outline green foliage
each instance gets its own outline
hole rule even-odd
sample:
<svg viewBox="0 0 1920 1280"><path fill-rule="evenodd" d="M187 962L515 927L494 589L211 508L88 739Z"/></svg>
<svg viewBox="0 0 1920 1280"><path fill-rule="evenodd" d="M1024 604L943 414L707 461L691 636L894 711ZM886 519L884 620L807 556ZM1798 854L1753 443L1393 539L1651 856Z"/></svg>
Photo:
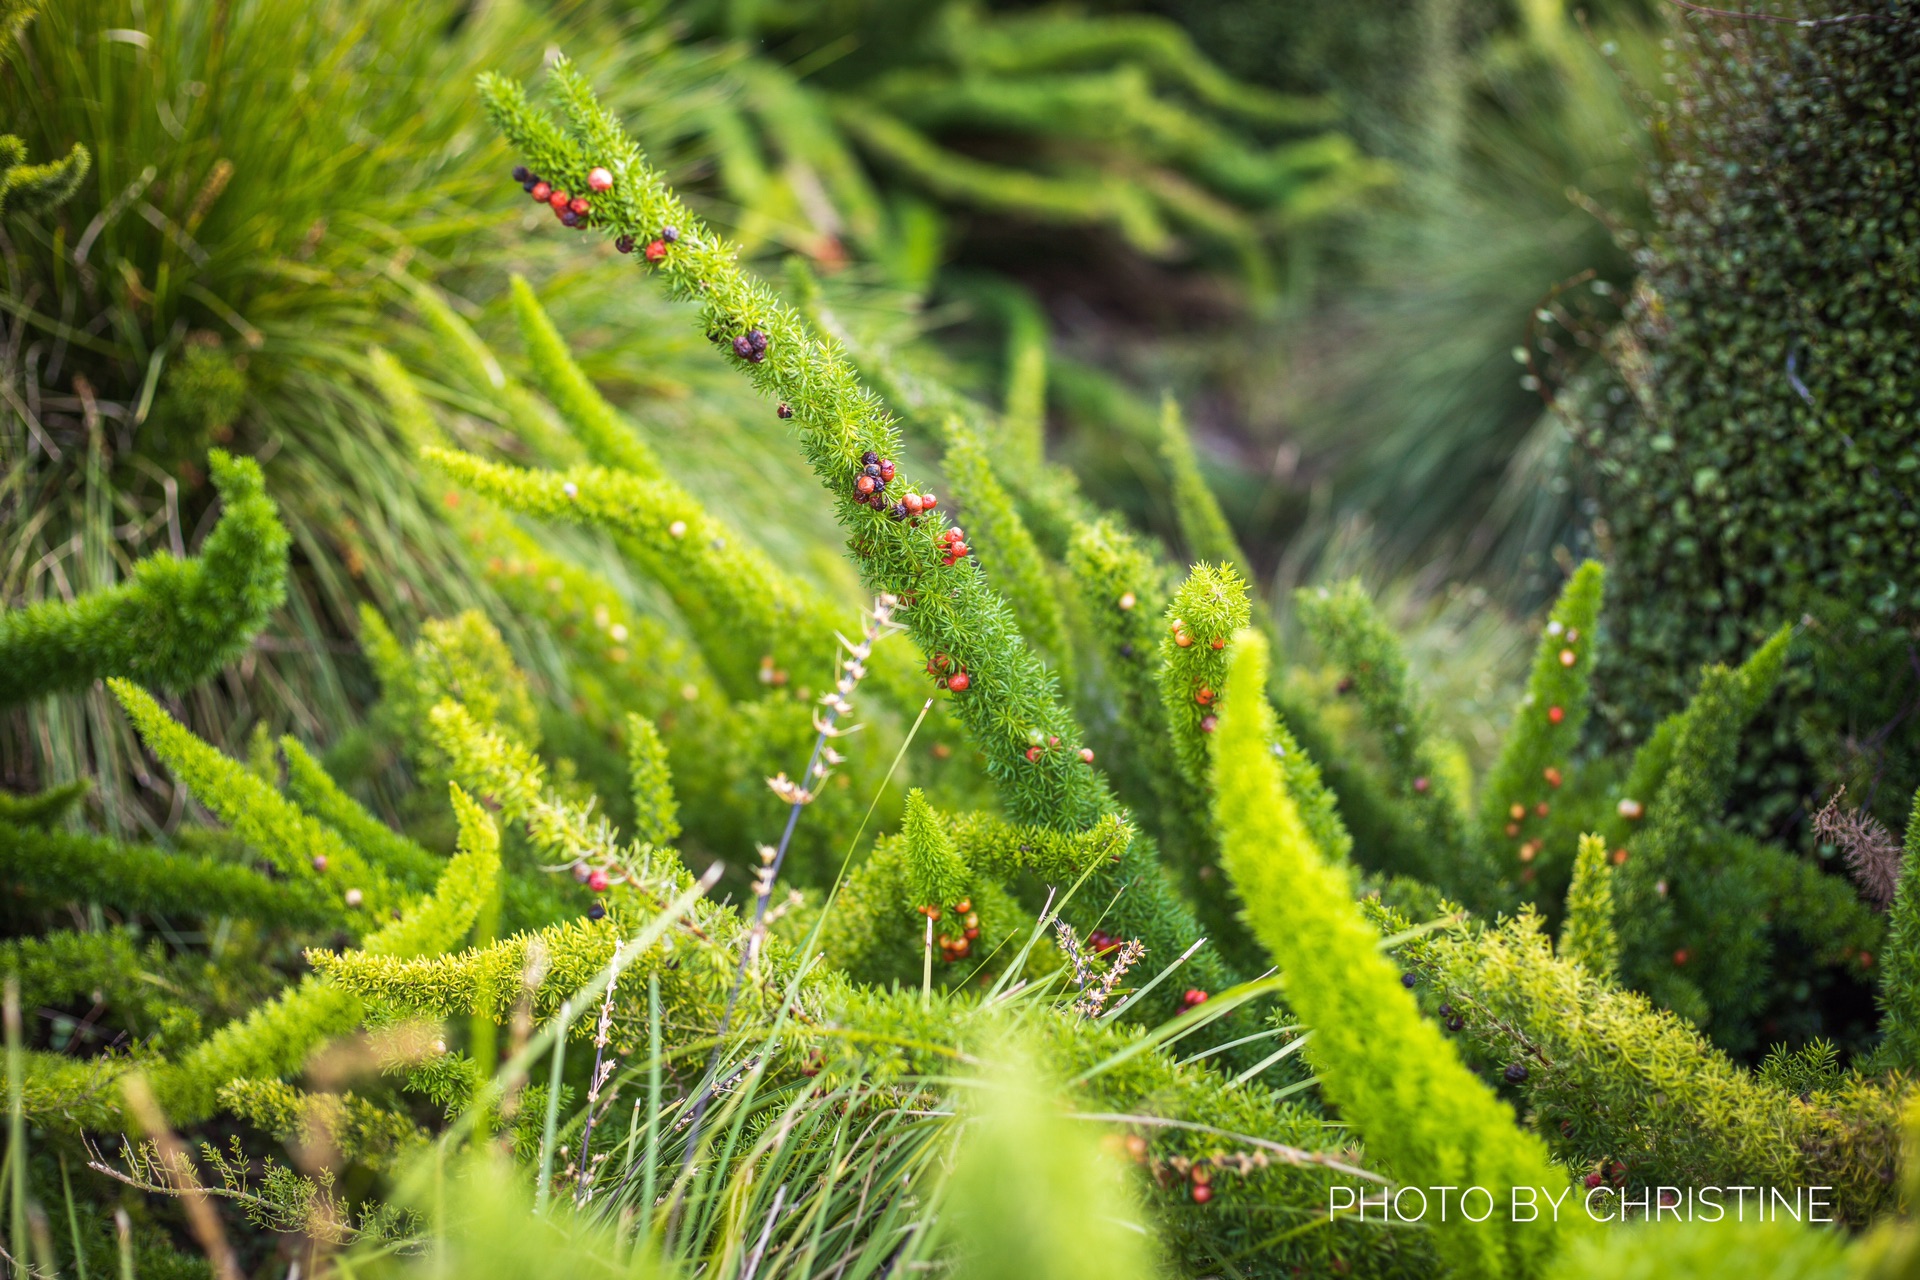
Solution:
<svg viewBox="0 0 1920 1280"><path fill-rule="evenodd" d="M1889 340L1920 295L1909 194L1920 151L1911 113L1895 107L1919 66L1905 3L1875 21L1821 21L1854 11L1825 3L1807 6L1808 26L1705 26L1683 37L1678 100L1655 118L1672 142L1650 181L1658 223L1641 295L1618 339L1617 368L1633 396L1619 414L1586 425L1586 438L1597 451L1613 551L1616 651L1606 684L1621 691L1615 731L1636 734L1681 702L1696 664L1727 661L1825 599L1840 602L1858 625L1905 630L1918 610L1913 466L1920 425L1906 391L1920 374L1914 344ZM1832 200L1811 207L1782 196L1792 191L1832 193ZM1774 549L1804 543L1808 553L1780 560ZM1902 797L1917 779L1900 778L1893 791Z"/></svg>
<svg viewBox="0 0 1920 1280"><path fill-rule="evenodd" d="M1247 625L1250 612L1245 581L1230 566L1196 565L1168 606L1165 628L1159 641L1161 702L1180 769L1190 786L1205 787L1212 772L1211 737L1218 718L1217 701L1223 698L1228 659L1224 651L1233 634Z"/></svg>
<svg viewBox="0 0 1920 1280"><path fill-rule="evenodd" d="M1530 908L1517 918L1483 930L1460 929L1408 942L1402 952L1429 986L1430 999L1448 1001L1462 1020L1465 1037L1491 1065L1521 1064L1527 1071L1520 1091L1542 1137L1568 1166L1606 1173L1619 1161L1631 1186L1833 1186L1836 1218L1855 1223L1870 1220L1890 1196L1905 1083L1899 1076L1880 1083L1849 1077L1806 1101L1739 1068L1676 1015L1653 1007L1644 995L1606 983L1572 960L1556 957Z"/></svg>
<svg viewBox="0 0 1920 1280"><path fill-rule="evenodd" d="M1468 1274L1528 1275L1545 1273L1571 1223L1513 1222L1509 1187L1551 1188L1565 1181L1538 1140L1520 1131L1493 1091L1473 1077L1402 986L1355 905L1343 871L1317 850L1270 749L1272 715L1263 697L1238 696L1227 703L1218 734L1213 777L1225 864L1248 907L1249 923L1279 965L1290 1005L1314 1031L1307 1052L1331 1101L1402 1181L1424 1185L1482 1186L1492 1191L1494 1213L1481 1224L1458 1219L1435 1231L1435 1248L1457 1269ZM1229 683L1240 692L1266 688L1266 641L1252 631L1237 634Z"/></svg>
<svg viewBox="0 0 1920 1280"><path fill-rule="evenodd" d="M1880 992L1884 1033L1884 1050L1891 1064L1910 1071L1920 1071L1920 876L1914 873L1920 862L1920 793L1916 793L1903 844L1900 876L1891 910Z"/></svg>
<svg viewBox="0 0 1920 1280"><path fill-rule="evenodd" d="M972 878L968 866L958 856L952 839L928 804L922 792L917 789L909 793L901 830L901 849L909 894L914 906L949 910L966 896Z"/></svg>
<svg viewBox="0 0 1920 1280"><path fill-rule="evenodd" d="M1572 772L1590 706L1590 681L1599 639L1599 617L1605 574L1599 563L1590 560L1579 567L1565 585L1542 632L1524 696L1501 747L1501 753L1482 784L1479 838L1488 846L1501 846L1521 837L1531 838L1538 823L1537 804L1555 799L1554 794Z"/></svg>
<svg viewBox="0 0 1920 1280"><path fill-rule="evenodd" d="M225 756L180 725L145 691L117 678L108 683L148 747L207 809L227 823L236 835L292 880L317 886L326 899L348 909L346 894L357 893L366 916L377 916L400 905L400 892L335 831L303 812L248 769Z"/></svg>
<svg viewBox="0 0 1920 1280"><path fill-rule="evenodd" d="M221 518L193 561L158 554L138 562L128 583L84 596L70 604L40 603L0 615L0 706L85 686L102 677L122 676L177 692L205 678L241 653L284 597L289 537L279 522L257 464L216 451L209 457L213 478L226 504Z"/></svg>
<svg viewBox="0 0 1920 1280"><path fill-rule="evenodd" d="M980 1280L1138 1280L1154 1274L1152 1250L1122 1177L1120 1163L1101 1151L1092 1131L1067 1119L1031 1048L1010 1035L995 1047L976 1099L977 1116L960 1148L950 1191L952 1210L946 1223L960 1274Z"/></svg>
<svg viewBox="0 0 1920 1280"><path fill-rule="evenodd" d="M395 1169L413 1151L425 1143L427 1135L410 1119L351 1094L307 1093L275 1080L237 1079L220 1088L221 1108L267 1131L288 1146L382 1171Z"/></svg>
<svg viewBox="0 0 1920 1280"><path fill-rule="evenodd" d="M553 180L583 188L590 167L607 167L615 185L596 202L593 225L644 239L671 225L679 237L655 269L675 299L697 301L705 335L720 345L760 332L768 343L759 359L733 358L763 393L788 405L807 461L834 498L835 517L849 530L848 545L868 587L900 600L899 618L929 660L943 655L970 679L953 704L1013 819L1084 830L1112 812L1114 802L1101 776L1084 760L1077 727L1057 696L1054 680L1018 630L1011 611L970 558L945 567L934 534L949 526L940 514L911 525L857 503L853 480L867 451L895 459L901 453L897 428L875 396L860 385L839 349L813 334L800 316L740 270L734 256L665 185L570 64L559 62L552 69L553 87L571 133L529 103L520 86L495 76L482 79L481 90L496 123L533 167ZM634 481L586 471L559 485L550 478L508 475L442 456L469 477L489 476L518 502L550 515L587 507L610 519L660 521L663 499ZM1168 891L1137 841L1110 875L1131 885L1117 912L1121 927L1159 953L1179 955L1196 935L1190 911ZM1210 956L1196 958L1196 973L1212 988L1223 975ZM902 460L897 481L903 491L917 491ZM687 512L688 544L706 540ZM716 582L715 591L739 592L737 582ZM596 491L603 485L619 489L621 501ZM765 616L765 603L739 614Z"/></svg>
<svg viewBox="0 0 1920 1280"><path fill-rule="evenodd" d="M52 831L0 822L0 872L26 895L48 904L73 903L95 904L124 914L148 913L185 918L225 911L249 919L294 926L351 926L354 916L311 874L272 880L253 868L209 856L64 831Z"/></svg>
<svg viewBox="0 0 1920 1280"><path fill-rule="evenodd" d="M1334 589L1303 590L1295 596L1301 619L1358 703L1360 717L1385 765L1385 788L1412 829L1422 860L1420 874L1437 886L1479 908L1497 905L1505 892L1490 853L1469 840L1465 809L1469 780L1457 748L1437 740L1411 678L1399 641L1356 580Z"/></svg>
<svg viewBox="0 0 1920 1280"><path fill-rule="evenodd" d="M76 141L64 158L39 164L26 164L27 146L23 140L13 135L0 135L0 217L12 213L37 214L47 212L72 198L91 167L91 157L86 147ZM25 17L9 14L0 16L0 26L10 32L19 26Z"/></svg>
<svg viewBox="0 0 1920 1280"><path fill-rule="evenodd" d="M1177 401L1170 395L1163 397L1160 418L1160 450L1168 472L1170 490L1180 532L1190 560L1230 565L1249 581L1252 576L1244 554L1211 489L1204 478Z"/></svg>
<svg viewBox="0 0 1920 1280"><path fill-rule="evenodd" d="M630 713L627 720L628 760L636 830L641 839L656 846L670 845L681 833L677 804L665 749L654 723L642 716Z"/></svg>
<svg viewBox="0 0 1920 1280"><path fill-rule="evenodd" d="M943 464L957 502L967 521L967 536L989 579L1007 599L1022 629L1067 688L1074 684L1067 630L1057 588L1028 529L1015 508L1013 500L997 478L985 445L964 423L955 418L944 430L946 448Z"/></svg>
<svg viewBox="0 0 1920 1280"><path fill-rule="evenodd" d="M1566 904L1566 915L1557 947L1560 958L1579 964L1600 983L1611 982L1618 972L1619 956L1607 845L1598 835L1582 835Z"/></svg>

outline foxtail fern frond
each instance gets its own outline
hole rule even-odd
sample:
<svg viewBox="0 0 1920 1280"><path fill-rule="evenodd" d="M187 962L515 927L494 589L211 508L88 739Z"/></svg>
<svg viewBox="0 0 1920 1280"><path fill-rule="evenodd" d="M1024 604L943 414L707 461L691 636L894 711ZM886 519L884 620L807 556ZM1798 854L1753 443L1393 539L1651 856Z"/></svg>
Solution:
<svg viewBox="0 0 1920 1280"><path fill-rule="evenodd" d="M1316 848L1270 749L1273 716L1265 698L1268 647L1258 632L1242 631L1234 640L1230 690L1215 744L1214 787L1225 864L1248 909L1248 922L1278 963L1290 1006L1315 1032L1305 1052L1319 1073L1323 1091L1378 1157L1405 1183L1486 1187L1492 1192L1493 1215L1481 1224L1459 1219L1433 1227L1435 1248L1462 1274L1524 1276L1544 1274L1570 1225L1511 1221L1511 1187L1557 1188L1566 1181L1538 1140L1516 1128L1510 1110L1469 1070L1433 1023L1427 1021L1378 946L1378 936L1353 903L1347 876Z"/></svg>
<svg viewBox="0 0 1920 1280"><path fill-rule="evenodd" d="M171 691L181 691L205 679L243 651L284 597L289 536L281 525L256 462L214 451L209 461L212 480L226 503L220 519L194 559L180 560L161 553L137 562L130 581L65 603L43 602L0 614L0 706L85 687L100 678L118 676Z"/></svg>

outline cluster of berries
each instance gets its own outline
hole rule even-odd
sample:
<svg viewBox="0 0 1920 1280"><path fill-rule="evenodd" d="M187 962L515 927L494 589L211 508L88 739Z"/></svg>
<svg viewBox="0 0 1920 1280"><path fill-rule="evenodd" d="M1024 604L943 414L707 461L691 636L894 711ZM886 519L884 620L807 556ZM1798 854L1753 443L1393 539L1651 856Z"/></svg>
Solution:
<svg viewBox="0 0 1920 1280"><path fill-rule="evenodd" d="M889 459L883 458L874 451L870 450L862 454L860 467L854 479L855 500L877 510L885 510L888 505L885 495L886 487L895 477L895 464Z"/></svg>
<svg viewBox="0 0 1920 1280"><path fill-rule="evenodd" d="M763 330L754 328L732 339L732 352L739 358L756 364L765 360L769 339Z"/></svg>
<svg viewBox="0 0 1920 1280"><path fill-rule="evenodd" d="M941 553L943 566L951 567L970 554L970 547L965 543L963 532L957 527L949 527L936 537L936 545Z"/></svg>
<svg viewBox="0 0 1920 1280"><path fill-rule="evenodd" d="M970 677L962 665L946 653L937 653L926 663L926 670L941 687L957 692L965 692L970 686Z"/></svg>
<svg viewBox="0 0 1920 1280"><path fill-rule="evenodd" d="M524 166L516 166L511 175L535 201L549 205L563 224L569 227L577 227L584 222L591 210L591 202L584 196L575 196L564 190L558 190ZM604 167L595 167L588 174L588 186L596 193L608 191L613 184L612 174Z"/></svg>
<svg viewBox="0 0 1920 1280"><path fill-rule="evenodd" d="M1037 729L1029 732L1028 737L1030 744L1025 754L1029 762L1037 762L1045 751L1061 746L1061 739L1056 735L1043 735ZM1081 748L1077 754L1083 763L1091 764L1096 756L1090 748Z"/></svg>
<svg viewBox="0 0 1920 1280"><path fill-rule="evenodd" d="M1096 928L1088 935L1087 943L1095 955L1104 955L1120 947L1124 939Z"/></svg>
<svg viewBox="0 0 1920 1280"><path fill-rule="evenodd" d="M1179 648L1187 648L1193 645L1194 639L1184 620L1176 618L1171 623L1174 642ZM1216 651L1224 649L1226 642L1225 637L1215 637L1210 643L1210 647Z"/></svg>
<svg viewBox="0 0 1920 1280"><path fill-rule="evenodd" d="M1438 1013L1443 1020L1447 1030L1457 1032L1463 1030L1465 1025L1465 1019L1455 1014L1451 1003L1443 1002L1438 1006Z"/></svg>
<svg viewBox="0 0 1920 1280"><path fill-rule="evenodd" d="M1192 987L1183 993L1182 1000L1183 1009L1192 1009L1208 1001L1209 993L1204 990Z"/></svg>
<svg viewBox="0 0 1920 1280"><path fill-rule="evenodd" d="M648 242L643 251L643 256L648 263L657 264L666 257L669 245L677 242L679 235L677 228L669 226L662 229L658 237ZM635 237L622 233L614 242L617 250L623 254L631 254L638 245Z"/></svg>
<svg viewBox="0 0 1920 1280"><path fill-rule="evenodd" d="M936 936L944 962L949 963L968 958L971 952L971 944L981 936L980 916L974 911L970 898L963 898L951 908L955 915L961 918L962 932L957 938L940 932ZM916 909L936 923L943 917L942 909L936 906L921 906Z"/></svg>

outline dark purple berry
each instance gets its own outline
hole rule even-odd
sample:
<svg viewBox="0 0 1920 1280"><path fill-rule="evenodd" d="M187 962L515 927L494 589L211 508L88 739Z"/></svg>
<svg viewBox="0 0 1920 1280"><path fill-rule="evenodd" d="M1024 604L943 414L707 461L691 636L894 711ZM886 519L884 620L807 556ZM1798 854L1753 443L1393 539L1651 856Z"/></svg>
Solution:
<svg viewBox="0 0 1920 1280"><path fill-rule="evenodd" d="M878 479L881 473L881 470L877 463L867 463L863 468L863 474L873 478Z"/></svg>
<svg viewBox="0 0 1920 1280"><path fill-rule="evenodd" d="M734 337L731 344L734 352L738 357L751 360L755 355L754 349L750 341L745 335Z"/></svg>
<svg viewBox="0 0 1920 1280"><path fill-rule="evenodd" d="M1458 1017L1454 1017L1449 1019L1446 1025L1448 1030L1455 1032L1461 1031L1464 1027L1464 1019Z"/></svg>
<svg viewBox="0 0 1920 1280"><path fill-rule="evenodd" d="M764 352L768 345L768 337L764 332L756 328L749 331L746 335L749 342L757 351Z"/></svg>
<svg viewBox="0 0 1920 1280"><path fill-rule="evenodd" d="M904 503L895 503L891 508L888 513L894 520L904 520L907 516L908 512ZM876 493L876 498L880 496Z"/></svg>
<svg viewBox="0 0 1920 1280"><path fill-rule="evenodd" d="M778 405L776 412L779 418L784 420L789 419L793 416L793 410L789 404L783 402Z"/></svg>
<svg viewBox="0 0 1920 1280"><path fill-rule="evenodd" d="M671 244L677 242L678 234L677 228L670 226L663 228L660 234L660 239L667 243Z"/></svg>
<svg viewBox="0 0 1920 1280"><path fill-rule="evenodd" d="M1508 1083L1517 1085L1526 1081L1529 1074L1527 1067L1520 1063L1514 1063L1505 1068L1504 1077Z"/></svg>
<svg viewBox="0 0 1920 1280"><path fill-rule="evenodd" d="M877 465L880 459L876 451L869 450L863 453L861 461L865 465Z"/></svg>
<svg viewBox="0 0 1920 1280"><path fill-rule="evenodd" d="M586 914L589 919L597 921L605 917L606 909L602 902L596 901L589 905Z"/></svg>
<svg viewBox="0 0 1920 1280"><path fill-rule="evenodd" d="M1450 1003L1442 1002L1438 1008L1438 1012L1442 1017L1446 1017L1452 1013L1452 1007Z"/></svg>
<svg viewBox="0 0 1920 1280"><path fill-rule="evenodd" d="M1119 654L1124 658L1131 658L1134 654L1134 646L1129 642L1123 642L1119 648Z"/></svg>
<svg viewBox="0 0 1920 1280"><path fill-rule="evenodd" d="M570 209L560 211L559 218L563 225L570 227L576 227L580 221L580 217Z"/></svg>
<svg viewBox="0 0 1920 1280"><path fill-rule="evenodd" d="M1401 980L1403 987L1410 989L1416 985L1417 979L1415 975L1409 972L1402 975Z"/></svg>
<svg viewBox="0 0 1920 1280"><path fill-rule="evenodd" d="M621 254L631 254L636 247L636 240L630 235L622 234L615 239L615 247Z"/></svg>
<svg viewBox="0 0 1920 1280"><path fill-rule="evenodd" d="M532 173L524 166L515 166L511 173L514 180L524 185L530 185L533 180Z"/></svg>

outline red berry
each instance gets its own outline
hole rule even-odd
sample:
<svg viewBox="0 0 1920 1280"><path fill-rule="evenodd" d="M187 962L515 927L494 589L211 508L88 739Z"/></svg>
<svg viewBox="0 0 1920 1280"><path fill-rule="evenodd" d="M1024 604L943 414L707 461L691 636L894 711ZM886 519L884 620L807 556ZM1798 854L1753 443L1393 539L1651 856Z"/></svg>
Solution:
<svg viewBox="0 0 1920 1280"><path fill-rule="evenodd" d="M1431 785L1429 778L1423 775L1415 778L1413 782L1413 788L1418 793L1424 793L1428 791Z"/></svg>
<svg viewBox="0 0 1920 1280"><path fill-rule="evenodd" d="M910 493L904 496L901 501L910 514L918 514L923 510L924 504L918 495Z"/></svg>
<svg viewBox="0 0 1920 1280"><path fill-rule="evenodd" d="M964 938L969 941L977 939L980 935L981 930L977 927L969 927L964 930Z"/></svg>
<svg viewBox="0 0 1920 1280"><path fill-rule="evenodd" d="M1679 948L1673 954L1673 961L1676 966L1683 966L1689 962L1690 954L1686 948Z"/></svg>
<svg viewBox="0 0 1920 1280"><path fill-rule="evenodd" d="M857 492L863 495L872 493L876 486L875 481L872 477L861 475L855 479L855 487Z"/></svg>
<svg viewBox="0 0 1920 1280"><path fill-rule="evenodd" d="M576 215L585 216L590 210L591 206L589 201L584 197L575 197L569 203L569 207Z"/></svg>
<svg viewBox="0 0 1920 1280"><path fill-rule="evenodd" d="M937 505L937 497L933 494L929 493L920 495L924 511L931 511L935 509Z"/></svg>
<svg viewBox="0 0 1920 1280"><path fill-rule="evenodd" d="M589 173L587 180L590 189L596 192L603 192L610 189L613 184L612 174L605 167L594 167Z"/></svg>
<svg viewBox="0 0 1920 1280"><path fill-rule="evenodd" d="M1563 777L1559 769L1549 766L1543 772L1543 777L1550 787L1557 788L1562 785Z"/></svg>
<svg viewBox="0 0 1920 1280"><path fill-rule="evenodd" d="M1213 1192L1209 1185L1196 1183L1192 1188L1191 1195L1194 1202L1201 1204L1207 1203L1212 1197Z"/></svg>
<svg viewBox="0 0 1920 1280"><path fill-rule="evenodd" d="M1217 729L1217 717L1211 714L1207 714L1200 719L1199 728L1201 732L1211 734Z"/></svg>
<svg viewBox="0 0 1920 1280"><path fill-rule="evenodd" d="M571 201L571 197L569 193L562 191L553 191L548 198L549 205L557 212L567 209Z"/></svg>
<svg viewBox="0 0 1920 1280"><path fill-rule="evenodd" d="M1211 643L1211 647L1215 650L1220 650L1224 648L1226 641L1224 637L1216 637Z"/></svg>
<svg viewBox="0 0 1920 1280"><path fill-rule="evenodd" d="M1089 748L1082 748L1079 753L1081 760L1085 763L1089 764L1093 763L1095 757L1093 751Z"/></svg>
<svg viewBox="0 0 1920 1280"><path fill-rule="evenodd" d="M1042 752L1041 748L1037 746L1030 746L1026 752L1026 757L1030 762L1034 762L1038 760Z"/></svg>
<svg viewBox="0 0 1920 1280"><path fill-rule="evenodd" d="M1585 1186L1591 1189L1599 1186L1603 1183L1603 1178L1601 1174L1597 1172L1593 1172L1586 1175L1583 1180Z"/></svg>
<svg viewBox="0 0 1920 1280"><path fill-rule="evenodd" d="M1193 642L1192 637L1185 630L1176 631L1174 638L1176 645L1183 648L1191 646Z"/></svg>
<svg viewBox="0 0 1920 1280"><path fill-rule="evenodd" d="M663 260L667 252L666 243L657 239L648 243L643 251L643 255L649 263L657 263Z"/></svg>
<svg viewBox="0 0 1920 1280"><path fill-rule="evenodd" d="M895 475L895 465L890 459L881 459L878 464L881 470L881 478L886 481L891 482Z"/></svg>
<svg viewBox="0 0 1920 1280"><path fill-rule="evenodd" d="M1214 700L1215 695L1211 688L1204 686L1195 693L1195 700L1199 705L1206 706L1211 705Z"/></svg>
<svg viewBox="0 0 1920 1280"><path fill-rule="evenodd" d="M535 202L546 203L552 194L552 188L548 183L541 181L534 184L528 193Z"/></svg>
<svg viewBox="0 0 1920 1280"><path fill-rule="evenodd" d="M598 893L606 891L610 884L609 878L603 870L595 869L590 874L587 880L587 884L591 891Z"/></svg>
<svg viewBox="0 0 1920 1280"><path fill-rule="evenodd" d="M1548 707L1548 717L1551 723L1558 724L1562 722L1565 714L1563 709L1556 705Z"/></svg>
<svg viewBox="0 0 1920 1280"><path fill-rule="evenodd" d="M789 404L783 402L778 405L776 412L779 418L784 420L792 418L793 410Z"/></svg>
<svg viewBox="0 0 1920 1280"><path fill-rule="evenodd" d="M965 671L960 671L948 678L948 688L953 691L963 692L970 687L970 678Z"/></svg>

